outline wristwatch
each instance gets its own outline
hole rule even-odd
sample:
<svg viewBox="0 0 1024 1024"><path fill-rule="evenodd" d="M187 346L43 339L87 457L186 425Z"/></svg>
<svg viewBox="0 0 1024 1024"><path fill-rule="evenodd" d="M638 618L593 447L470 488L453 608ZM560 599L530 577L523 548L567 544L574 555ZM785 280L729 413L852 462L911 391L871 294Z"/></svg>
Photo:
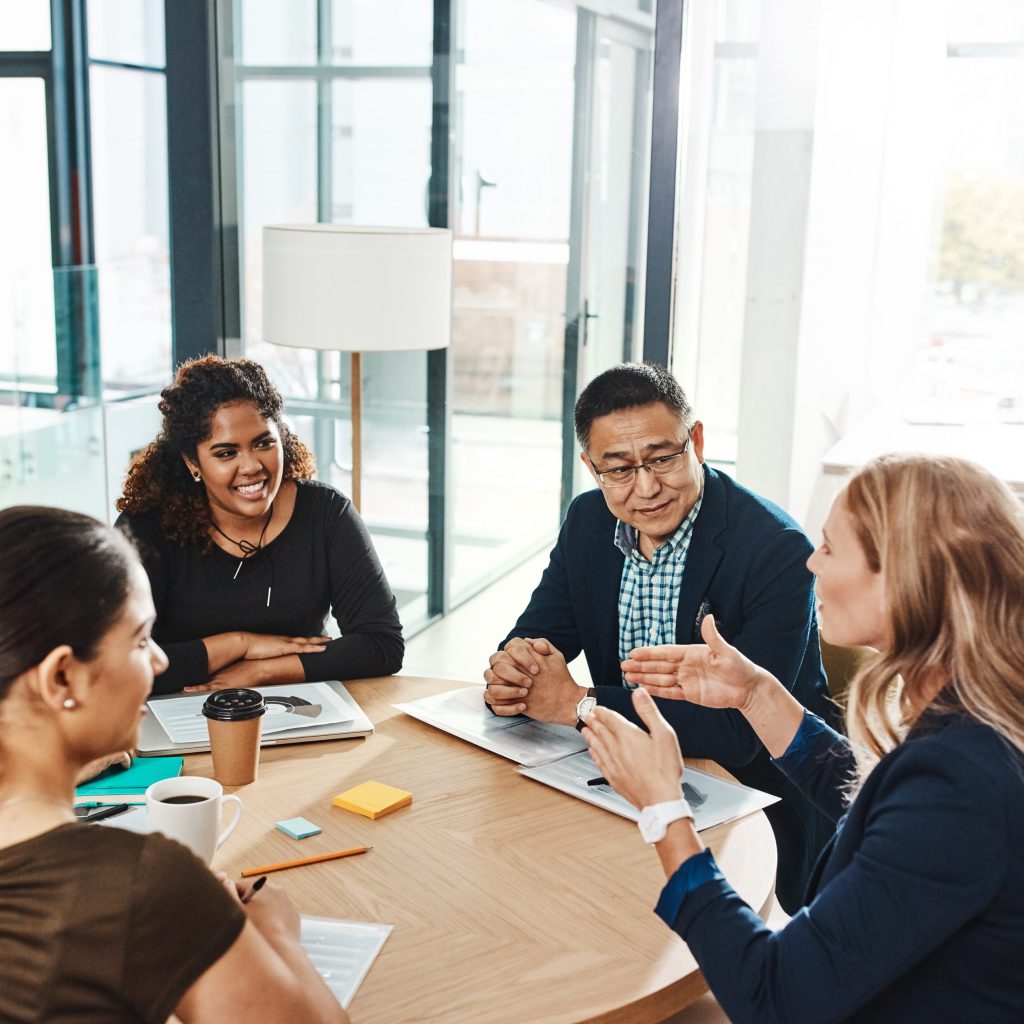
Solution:
<svg viewBox="0 0 1024 1024"><path fill-rule="evenodd" d="M577 720L575 724L576 730L581 732L586 723L586 719L597 706L596 691L592 686L586 691L586 695L576 704L576 714Z"/></svg>
<svg viewBox="0 0 1024 1024"><path fill-rule="evenodd" d="M684 818L694 818L693 811L685 798L680 797L679 799L647 806L641 809L638 826L644 841L649 844L657 843L665 837L668 825L677 820Z"/></svg>

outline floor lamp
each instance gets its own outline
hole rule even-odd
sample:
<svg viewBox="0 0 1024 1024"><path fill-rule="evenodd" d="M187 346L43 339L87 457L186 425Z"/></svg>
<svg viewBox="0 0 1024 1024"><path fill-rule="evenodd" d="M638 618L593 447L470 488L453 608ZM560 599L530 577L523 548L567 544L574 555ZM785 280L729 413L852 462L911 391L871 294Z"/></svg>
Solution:
<svg viewBox="0 0 1024 1024"><path fill-rule="evenodd" d="M352 499L358 511L361 506L361 446L362 393L361 354L368 352L441 349L449 346L451 317L452 234L447 229L360 227L314 224L269 226L263 228L263 339L278 345L351 353L352 437Z"/></svg>

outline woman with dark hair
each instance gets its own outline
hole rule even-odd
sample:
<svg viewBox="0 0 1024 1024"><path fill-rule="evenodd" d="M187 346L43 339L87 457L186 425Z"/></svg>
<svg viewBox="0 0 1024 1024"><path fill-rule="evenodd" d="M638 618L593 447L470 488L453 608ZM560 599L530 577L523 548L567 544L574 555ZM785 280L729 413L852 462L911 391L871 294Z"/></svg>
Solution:
<svg viewBox="0 0 1024 1024"><path fill-rule="evenodd" d="M314 457L283 421L283 401L259 364L245 359L230 361L210 356L184 363L161 396L162 430L129 469L116 525L134 537L151 583L158 616L153 634L168 655L170 666L156 681L156 692L368 677L394 673L401 667L404 645L395 600L369 536L350 500L328 485L314 481ZM342 636L332 641L322 634L328 612L332 611Z"/></svg>
<svg viewBox="0 0 1024 1024"><path fill-rule="evenodd" d="M153 679L167 664L163 653L151 638L154 611L146 575L125 537L85 516L55 509L16 507L0 512L0 1021L15 1023L85 1020L162 1024L173 1011L183 1022L347 1022L347 1018L301 949L298 915L280 888L268 884L244 907L235 886L224 877L219 882L190 850L163 836L77 823L72 807L76 777L87 762L134 745Z"/></svg>
<svg viewBox="0 0 1024 1024"><path fill-rule="evenodd" d="M978 466L955 458L882 456L856 474L834 504L808 567L815 573L822 635L832 644L876 648L851 685L847 708L848 740L801 706L778 680L723 640L710 614L701 626L705 644L638 648L623 665L627 680L640 685L633 702L649 733L601 707L588 718L584 735L605 778L639 809L643 838L655 845L668 879L655 912L684 939L729 1019L736 1022L840 1021L1017 1024L1024 1020L1024 652L1024 508L1006 486ZM814 869L808 904L774 934L729 887L693 827L692 814L680 791L680 745L649 694L742 712L782 770L836 823L836 833Z"/></svg>

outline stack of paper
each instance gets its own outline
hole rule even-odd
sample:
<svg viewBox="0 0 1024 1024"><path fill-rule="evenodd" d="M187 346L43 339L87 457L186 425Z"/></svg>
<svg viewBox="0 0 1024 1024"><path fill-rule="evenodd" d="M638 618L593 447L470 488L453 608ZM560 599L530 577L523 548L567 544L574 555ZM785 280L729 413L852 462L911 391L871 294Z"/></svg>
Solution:
<svg viewBox="0 0 1024 1024"><path fill-rule="evenodd" d="M392 930L391 925L363 923L316 917L302 916L300 942L316 969L343 1008L348 1008L353 998Z"/></svg>
<svg viewBox="0 0 1024 1024"><path fill-rule="evenodd" d="M634 821L640 817L637 809L602 780L580 734L570 727L538 723L522 716L496 717L483 704L483 686L472 686L393 706L407 714L464 740L517 762L519 772L529 778ZM695 827L699 830L715 826L761 809L778 801L777 797L688 768L685 773L684 792L695 814Z"/></svg>
<svg viewBox="0 0 1024 1024"><path fill-rule="evenodd" d="M761 809L778 801L778 797L687 767L684 774L683 791L694 812L694 826L698 831L715 826ZM601 773L587 751L540 766L519 768L520 774L634 821L639 821L639 811L607 783L592 784L601 778Z"/></svg>

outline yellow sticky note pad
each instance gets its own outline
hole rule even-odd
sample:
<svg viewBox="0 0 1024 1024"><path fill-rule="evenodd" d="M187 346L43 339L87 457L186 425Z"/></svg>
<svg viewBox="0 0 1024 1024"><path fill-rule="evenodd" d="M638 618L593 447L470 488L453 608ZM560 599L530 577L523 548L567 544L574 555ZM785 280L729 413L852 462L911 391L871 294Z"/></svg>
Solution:
<svg viewBox="0 0 1024 1024"><path fill-rule="evenodd" d="M333 797L332 805L363 815L373 820L411 804L413 794L391 786L373 781L368 781Z"/></svg>

